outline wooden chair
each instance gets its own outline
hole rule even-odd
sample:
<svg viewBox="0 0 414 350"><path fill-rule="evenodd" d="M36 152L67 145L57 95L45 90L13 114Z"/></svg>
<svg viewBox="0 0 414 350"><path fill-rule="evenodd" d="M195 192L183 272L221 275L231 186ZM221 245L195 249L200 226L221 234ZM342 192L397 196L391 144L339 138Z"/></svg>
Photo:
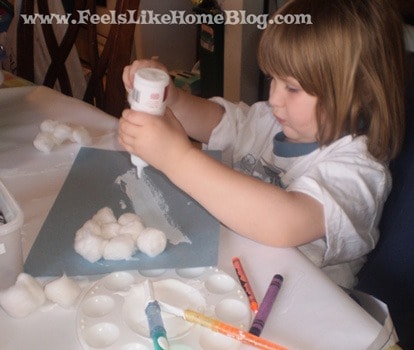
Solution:
<svg viewBox="0 0 414 350"><path fill-rule="evenodd" d="M59 44L51 24L41 24L42 31L51 60L42 84L49 87L54 88L58 82L62 93L73 96L70 80L71 73L66 70L65 62L75 43L82 25L87 28L88 44L88 59L91 73L83 96L83 100L96 106L111 115L119 117L126 104L125 90L122 81L122 73L124 66L130 63L133 44L135 27L135 23L119 24L111 24L108 36L102 52L98 52L98 40L96 28L96 24L91 23L85 24L76 24L80 11L89 10L91 14L96 14L96 0L74 0L74 5L72 16L63 38ZM22 16L20 16L17 29L17 47L16 51L17 63L17 75L30 81L34 81L34 24L25 24ZM34 3L37 2L38 14L49 15L49 9L48 0L22 0L20 14L34 15ZM127 10L138 10L140 0L116 0L116 14L127 13Z"/></svg>

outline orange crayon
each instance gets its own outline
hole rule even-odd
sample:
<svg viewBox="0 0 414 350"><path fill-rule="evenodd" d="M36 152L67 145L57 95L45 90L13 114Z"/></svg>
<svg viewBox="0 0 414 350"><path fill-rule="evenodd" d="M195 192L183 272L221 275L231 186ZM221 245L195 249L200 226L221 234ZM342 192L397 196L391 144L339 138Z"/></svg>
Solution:
<svg viewBox="0 0 414 350"><path fill-rule="evenodd" d="M247 278L247 276L242 266L239 258L235 256L232 260L235 270L242 287L246 294L249 300L251 310L256 313L258 312L258 305L257 301L250 284Z"/></svg>

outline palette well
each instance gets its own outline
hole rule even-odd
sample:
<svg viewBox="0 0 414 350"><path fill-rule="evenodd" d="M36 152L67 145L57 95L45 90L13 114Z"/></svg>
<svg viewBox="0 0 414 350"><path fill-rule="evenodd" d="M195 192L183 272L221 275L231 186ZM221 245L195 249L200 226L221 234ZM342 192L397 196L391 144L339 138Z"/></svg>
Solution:
<svg viewBox="0 0 414 350"><path fill-rule="evenodd" d="M84 294L77 311L77 332L79 340L84 349L132 350L149 350L153 348L144 311L146 302L144 283L149 278L152 282L156 299L183 309L191 309L235 326L241 329L248 330L251 320L251 313L247 297L238 282L231 276L216 268L210 267L200 267L170 270L125 271L111 273L98 281ZM171 349L198 349L207 350L236 349L241 345L238 341L197 325L188 322L176 316L162 312L163 319Z"/></svg>

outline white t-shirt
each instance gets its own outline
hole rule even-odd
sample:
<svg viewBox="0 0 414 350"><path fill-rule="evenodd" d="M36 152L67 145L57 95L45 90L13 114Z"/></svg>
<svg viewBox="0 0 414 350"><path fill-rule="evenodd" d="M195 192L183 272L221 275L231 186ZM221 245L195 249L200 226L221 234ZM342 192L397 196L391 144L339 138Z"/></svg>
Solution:
<svg viewBox="0 0 414 350"><path fill-rule="evenodd" d="M355 276L365 261L366 256L375 246L379 237L378 226L383 206L391 187L391 178L387 167L371 156L367 149L365 136L354 137L347 135L327 146L320 147L316 144L296 144L283 142L282 128L275 118L266 102L259 102L250 107L244 104L234 104L219 98L213 98L214 101L224 106L226 111L220 123L212 132L207 148L211 150L222 150L223 161L238 170L279 186L287 190L305 193L323 204L326 230L325 237L305 245L298 247L313 263L327 273L336 283L349 288L356 284ZM277 134L281 141L273 140Z"/></svg>

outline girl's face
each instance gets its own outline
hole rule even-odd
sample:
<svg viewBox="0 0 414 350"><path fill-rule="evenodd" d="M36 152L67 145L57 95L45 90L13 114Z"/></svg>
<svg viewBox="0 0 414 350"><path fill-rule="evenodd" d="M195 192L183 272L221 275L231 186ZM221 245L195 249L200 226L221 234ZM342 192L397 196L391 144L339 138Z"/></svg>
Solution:
<svg viewBox="0 0 414 350"><path fill-rule="evenodd" d="M270 84L269 103L276 118L281 125L284 133L288 140L292 142L303 143L316 142L318 128L316 118L316 111L317 97L307 94L295 78L289 77L283 79L273 76Z"/></svg>

